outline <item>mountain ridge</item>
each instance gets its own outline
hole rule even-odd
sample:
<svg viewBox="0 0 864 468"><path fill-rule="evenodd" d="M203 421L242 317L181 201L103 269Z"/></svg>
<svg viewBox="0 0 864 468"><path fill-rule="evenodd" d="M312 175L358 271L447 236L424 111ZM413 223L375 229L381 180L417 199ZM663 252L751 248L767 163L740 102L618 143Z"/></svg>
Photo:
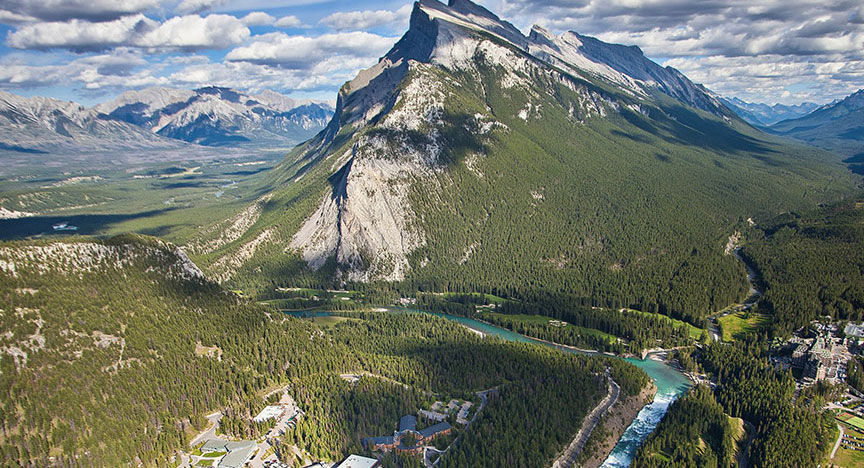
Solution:
<svg viewBox="0 0 864 468"><path fill-rule="evenodd" d="M832 150L851 157L849 163L861 163L864 152L864 88L841 100L822 106L804 117L782 121L771 126L770 131L776 134L797 139L825 149Z"/></svg>
<svg viewBox="0 0 864 468"><path fill-rule="evenodd" d="M736 97L729 98L725 97L720 99L728 108L750 124L762 127L767 127L778 123L785 120L803 117L819 108L821 105L811 102L803 102L799 104L788 106L783 104L777 103L770 105L762 103L753 103L742 100Z"/></svg>
<svg viewBox="0 0 864 468"><path fill-rule="evenodd" d="M632 77L580 50L576 33L552 37L535 27L532 41L487 11L463 1L445 4L424 0L415 4L408 31L380 61L341 87L334 116L325 130L290 153L262 182L262 198L245 211L255 215L242 220L243 232L231 230L241 220L227 220L208 227L194 243L204 245L231 231L230 240L199 256L200 263L224 282L264 294L270 287L389 282L410 289L526 292L549 289L616 305L640 304L644 310L668 310L695 323L706 310L735 301L745 290L739 264L722 252L737 221L836 197L853 183L821 153L792 145L755 130L728 110L713 93L644 58L636 49L597 43L631 59ZM693 298L689 282L704 284L705 295Z"/></svg>
<svg viewBox="0 0 864 468"><path fill-rule="evenodd" d="M155 149L181 150L189 145L218 146L241 144L265 144L293 145L309 137L325 126L332 114L332 108L327 104L309 100L295 100L271 91L253 95L226 88L207 87L194 90L170 88L149 88L127 92L113 100L88 107L72 102L38 96L26 97L0 91L0 149L22 153L39 153L69 151L101 151Z"/></svg>

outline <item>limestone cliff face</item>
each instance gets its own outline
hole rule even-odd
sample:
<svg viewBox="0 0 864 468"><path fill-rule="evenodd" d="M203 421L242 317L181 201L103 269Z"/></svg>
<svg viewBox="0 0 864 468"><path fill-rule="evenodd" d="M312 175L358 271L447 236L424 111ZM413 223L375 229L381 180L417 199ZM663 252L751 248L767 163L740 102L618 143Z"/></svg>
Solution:
<svg viewBox="0 0 864 468"><path fill-rule="evenodd" d="M635 112L644 112L636 102L658 90L691 105L721 115L725 110L712 96L674 70L663 68L646 59L638 49L612 45L572 33L556 36L536 26L529 37L485 9L466 0L451 0L448 6L434 0L422 0L414 4L409 31L380 62L343 86L338 97L336 112L328 127L307 145L302 159L321 162L330 168L329 186L324 190L318 206L292 238L289 247L300 253L311 268L318 269L334 258L341 278L348 281L403 280L411 267L410 254L427 241L416 207L412 206L410 193L418 188L428 193L446 189L448 153L454 133L478 142L491 133L508 131L490 111L456 120L451 116L450 100L459 87L475 86L481 90L485 87L478 66L493 66L501 71L497 85L507 89L517 89L531 98L555 93L554 87L562 83L579 97L570 104L570 117L577 126L588 118L601 117L625 107ZM586 87L587 80L600 80L622 90L634 99L622 104L596 87ZM530 100L516 115L525 121L543 118L544 108ZM466 164L483 157L482 151L468 156Z"/></svg>

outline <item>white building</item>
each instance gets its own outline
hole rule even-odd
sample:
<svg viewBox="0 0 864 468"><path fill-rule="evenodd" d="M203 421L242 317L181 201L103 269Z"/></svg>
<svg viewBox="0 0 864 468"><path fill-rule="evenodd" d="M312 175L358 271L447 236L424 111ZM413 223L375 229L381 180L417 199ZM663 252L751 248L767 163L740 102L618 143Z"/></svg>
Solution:
<svg viewBox="0 0 864 468"><path fill-rule="evenodd" d="M271 405L264 408L258 415L253 418L256 423L259 423L270 419L279 418L285 410L282 406L276 405Z"/></svg>
<svg viewBox="0 0 864 468"><path fill-rule="evenodd" d="M342 463L338 465L338 468L374 468L379 466L379 461L376 459L364 457L356 455L351 455L342 462Z"/></svg>

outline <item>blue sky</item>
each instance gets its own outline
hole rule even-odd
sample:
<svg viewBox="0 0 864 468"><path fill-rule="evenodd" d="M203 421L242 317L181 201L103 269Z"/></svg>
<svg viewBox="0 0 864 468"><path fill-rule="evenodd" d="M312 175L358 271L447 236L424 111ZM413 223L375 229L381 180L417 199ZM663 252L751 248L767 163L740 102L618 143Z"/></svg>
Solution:
<svg viewBox="0 0 864 468"><path fill-rule="evenodd" d="M126 90L154 86L189 88L211 85L227 86L254 92L269 89L293 96L333 101L339 86L385 53L407 28L412 2L401 0L368 1L273 0L2 0L0 6L0 89L24 95L43 95L90 104L110 99ZM760 102L828 102L864 87L864 4L859 0L596 0L481 0L477 1L526 32L535 23L557 32L572 30L611 42L639 45L650 58L679 69L693 79L722 94Z"/></svg>

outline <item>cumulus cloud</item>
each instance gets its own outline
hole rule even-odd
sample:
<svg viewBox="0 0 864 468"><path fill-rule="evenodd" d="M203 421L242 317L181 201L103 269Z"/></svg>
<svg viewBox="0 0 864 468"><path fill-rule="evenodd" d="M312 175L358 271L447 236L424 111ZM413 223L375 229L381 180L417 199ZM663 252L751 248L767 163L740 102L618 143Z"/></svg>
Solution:
<svg viewBox="0 0 864 468"><path fill-rule="evenodd" d="M809 98L825 101L840 97L862 85L861 75L854 71L864 66L864 8L859 0L797 0L792 6L787 0L702 0L479 0L482 4L525 29L536 23L558 32L570 30L597 37L605 41L639 46L649 57L669 59L666 64L678 67L692 78L723 94L762 99L773 95L790 104L808 93ZM838 74L829 71L841 63L845 72ZM782 93L788 87L797 90L804 88L812 90L805 93L797 91Z"/></svg>
<svg viewBox="0 0 864 468"><path fill-rule="evenodd" d="M7 36L7 44L18 49L45 49L64 48L77 51L97 50L120 46L152 48L207 49L229 47L243 42L251 33L241 19L228 15L211 15L204 17L196 15L179 16L171 18L161 24L140 14L104 22L92 22L81 20L73 20L66 22L52 22L32 24L21 27Z"/></svg>
<svg viewBox="0 0 864 468"><path fill-rule="evenodd" d="M102 54L76 59L63 64L31 65L32 57L27 56L6 58L0 62L0 88L29 88L41 86L53 86L59 84L77 83L85 90L116 89L162 85L168 84L167 78L155 76L154 72L161 67L150 64L134 51L128 50L119 50L109 54Z"/></svg>
<svg viewBox="0 0 864 468"><path fill-rule="evenodd" d="M207 11L215 7L221 6L227 3L227 0L184 0L175 8L178 12L183 14L200 13Z"/></svg>
<svg viewBox="0 0 864 468"><path fill-rule="evenodd" d="M280 28L297 28L303 25L302 21L296 16L290 15L277 19L273 25Z"/></svg>
<svg viewBox="0 0 864 468"><path fill-rule="evenodd" d="M412 10L412 5L406 5L394 11L388 10L372 10L341 12L336 12L321 19L320 23L338 31L359 30L366 30L384 26L406 26Z"/></svg>
<svg viewBox="0 0 864 468"><path fill-rule="evenodd" d="M324 69L333 63L342 61L354 63L363 62L370 66L394 44L398 38L381 36L365 32L348 32L321 35L317 37L312 37L296 35L292 36L281 33L273 33L254 37L255 41L246 46L239 47L226 54L227 61L253 63L291 69Z"/></svg>
<svg viewBox="0 0 864 468"><path fill-rule="evenodd" d="M241 22L247 26L256 26L271 25L277 20L272 16L263 12L251 12L241 19Z"/></svg>
<svg viewBox="0 0 864 468"><path fill-rule="evenodd" d="M111 20L124 16L142 12L158 6L160 0L4 0L0 5L0 11L25 17L30 17L44 21L64 21L72 19L82 19L92 21L104 21Z"/></svg>

